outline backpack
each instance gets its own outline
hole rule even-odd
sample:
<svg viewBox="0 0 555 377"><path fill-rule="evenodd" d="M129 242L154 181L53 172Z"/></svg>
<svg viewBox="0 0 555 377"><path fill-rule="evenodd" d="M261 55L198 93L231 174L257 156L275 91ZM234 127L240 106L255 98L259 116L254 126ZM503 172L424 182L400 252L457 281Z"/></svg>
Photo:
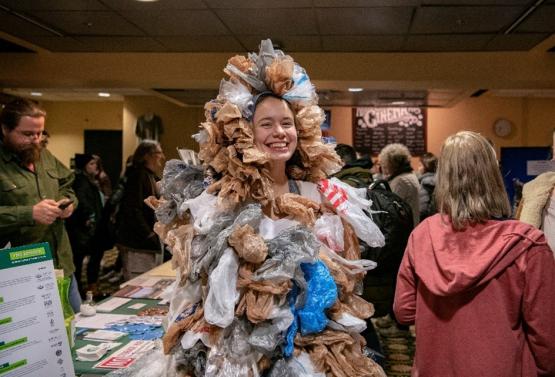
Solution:
<svg viewBox="0 0 555 377"><path fill-rule="evenodd" d="M385 236L385 245L381 247L370 247L360 240L362 252L361 258L373 260L378 264L376 268L367 272L364 278L363 298L373 303L375 310L375 316L379 317L391 313L395 289L397 273L407 244L409 236L413 229L413 220L411 207L396 194L392 192L387 181L378 180L371 184L367 191L367 196L372 202L371 207L373 220Z"/></svg>
<svg viewBox="0 0 555 377"><path fill-rule="evenodd" d="M396 194L392 192L388 183L384 180L377 180L369 186L367 193L367 198L371 200L372 219L383 233L385 238L385 246L376 248L365 246L362 258L374 260L378 263L378 267L372 271L378 272L397 271L404 253L408 240L410 234L414 227L411 206L402 199Z"/></svg>

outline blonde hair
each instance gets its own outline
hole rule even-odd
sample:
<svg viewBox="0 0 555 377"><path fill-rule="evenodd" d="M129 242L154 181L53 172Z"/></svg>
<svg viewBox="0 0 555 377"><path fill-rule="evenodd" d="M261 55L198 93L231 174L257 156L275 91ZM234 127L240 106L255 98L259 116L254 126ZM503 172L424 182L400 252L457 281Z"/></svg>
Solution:
<svg viewBox="0 0 555 377"><path fill-rule="evenodd" d="M484 137L477 133L469 131L462 131L448 137L442 146L437 175L435 194L437 205L440 212L449 216L455 230L462 230L468 225L485 222L492 218L508 217L510 213L510 206L496 158L494 149Z"/></svg>

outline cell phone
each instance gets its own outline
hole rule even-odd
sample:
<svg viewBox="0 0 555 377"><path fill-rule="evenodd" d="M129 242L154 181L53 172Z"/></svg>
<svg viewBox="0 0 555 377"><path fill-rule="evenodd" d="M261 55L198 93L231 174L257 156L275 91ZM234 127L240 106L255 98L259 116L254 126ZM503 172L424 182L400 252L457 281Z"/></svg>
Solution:
<svg viewBox="0 0 555 377"><path fill-rule="evenodd" d="M68 200L63 202L58 205L58 208L63 210L65 209L75 201L73 200Z"/></svg>

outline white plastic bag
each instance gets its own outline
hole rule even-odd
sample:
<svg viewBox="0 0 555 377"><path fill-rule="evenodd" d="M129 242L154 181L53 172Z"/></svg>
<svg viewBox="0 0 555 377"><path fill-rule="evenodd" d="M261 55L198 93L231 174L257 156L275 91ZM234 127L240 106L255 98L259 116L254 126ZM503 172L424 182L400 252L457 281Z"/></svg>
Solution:
<svg viewBox="0 0 555 377"><path fill-rule="evenodd" d="M235 311L235 306L240 296L236 287L239 264L239 260L233 249L228 247L223 253L216 267L211 273L209 277L209 291L205 301L204 312L205 320L209 323L224 328L228 326L233 322Z"/></svg>
<svg viewBox="0 0 555 377"><path fill-rule="evenodd" d="M325 213L314 223L314 232L318 239L332 250L338 252L344 251L344 228L340 217L336 215Z"/></svg>
<svg viewBox="0 0 555 377"><path fill-rule="evenodd" d="M338 214L352 225L357 236L364 241L371 247L381 247L385 245L385 237L378 227L364 211L364 209L369 209L372 202L360 196L360 192L356 189L335 178L321 180L318 184L318 189L324 197L336 210Z"/></svg>
<svg viewBox="0 0 555 377"><path fill-rule="evenodd" d="M214 223L214 221L217 217L217 213L221 211L217 208L217 197L204 191L198 197L184 201L180 209L182 214L187 209L189 209L194 220L193 224L195 231L199 234L205 234L210 230Z"/></svg>

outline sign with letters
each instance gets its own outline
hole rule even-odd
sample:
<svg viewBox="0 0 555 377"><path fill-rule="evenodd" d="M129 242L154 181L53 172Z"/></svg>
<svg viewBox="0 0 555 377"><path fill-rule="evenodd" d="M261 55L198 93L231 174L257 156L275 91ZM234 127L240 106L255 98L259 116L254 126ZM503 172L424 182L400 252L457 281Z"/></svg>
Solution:
<svg viewBox="0 0 555 377"><path fill-rule="evenodd" d="M427 115L425 108L417 107L361 107L353 109L353 146L359 152L373 155L377 155L385 145L393 143L400 143L406 145L413 156L417 156L426 152L426 137Z"/></svg>
<svg viewBox="0 0 555 377"><path fill-rule="evenodd" d="M5 377L36 377L40 376L57 377L71 377L75 375L63 316L62 307L57 286L51 252L48 243L30 245L0 250L0 376Z"/></svg>

